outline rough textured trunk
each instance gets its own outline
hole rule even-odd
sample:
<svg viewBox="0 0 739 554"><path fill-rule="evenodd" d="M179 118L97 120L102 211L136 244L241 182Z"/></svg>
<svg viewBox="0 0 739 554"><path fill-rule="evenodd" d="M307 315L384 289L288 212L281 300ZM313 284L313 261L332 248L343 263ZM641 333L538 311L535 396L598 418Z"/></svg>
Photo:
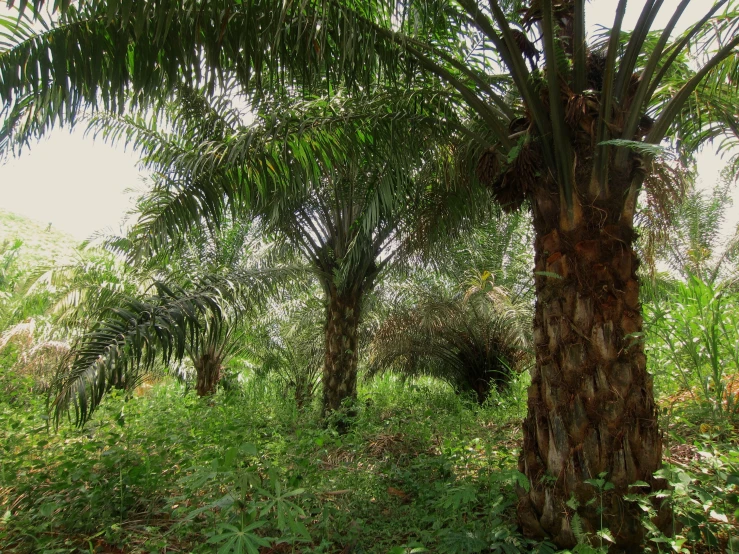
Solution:
<svg viewBox="0 0 739 554"><path fill-rule="evenodd" d="M221 360L217 357L210 354L203 354L193 362L196 370L196 390L199 397L202 397L214 394L221 375Z"/></svg>
<svg viewBox="0 0 739 554"><path fill-rule="evenodd" d="M536 292L537 296L534 326L536 362L528 395L528 414L524 424L524 444L518 467L529 478L530 491L519 490L518 520L529 536L550 536L559 547L572 547L577 541L571 524L576 516L587 534L601 530L600 494L593 485L584 482L603 474L616 487L602 494L602 524L617 539L616 551L637 552L643 536L639 508L622 500L630 484L642 480L656 489L663 487L651 477L660 465L662 445L654 403L652 386L640 337L642 322L636 273L638 261L633 250L634 233L629 222L622 222L615 208L589 206L578 213L569 229L563 229L557 194L540 194L534 203ZM566 504L573 497L579 506L576 510Z"/></svg>
<svg viewBox="0 0 739 554"><path fill-rule="evenodd" d="M328 291L327 318L325 333L326 347L322 382L323 386L323 415L339 409L344 399L356 398L356 392L358 349L358 330L360 311L361 293L354 290L339 292L332 286Z"/></svg>
<svg viewBox="0 0 739 554"><path fill-rule="evenodd" d="M305 375L301 375L294 381L294 398L298 409L301 409L310 404L313 397L313 387L309 378Z"/></svg>

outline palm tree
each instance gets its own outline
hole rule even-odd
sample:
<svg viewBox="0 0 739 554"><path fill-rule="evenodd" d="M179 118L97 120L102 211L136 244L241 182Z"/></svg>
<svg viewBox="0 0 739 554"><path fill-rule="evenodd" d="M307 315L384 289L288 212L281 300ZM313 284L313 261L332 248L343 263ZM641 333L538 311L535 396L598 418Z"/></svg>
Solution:
<svg viewBox="0 0 739 554"><path fill-rule="evenodd" d="M690 0L681 0L664 31L650 31L663 0L646 0L633 33L621 33L627 0L619 0L608 40L600 51L585 36L586 0L543 0L495 2L437 0L396 2L328 0L287 3L262 0L238 3L225 0L146 3L129 0L102 0L71 5L60 1L58 22L48 31L17 26L0 58L0 97L6 109L6 140L21 144L56 123L72 122L85 107L123 108L130 91L137 105L167 95L183 82L200 81L215 90L230 69L245 89L283 87L366 89L379 79L423 83L428 95L446 94L484 126L473 131L478 146L486 150L478 165L480 179L509 210L530 202L535 228L536 311L534 320L537 363L532 375L520 468L530 480L528 490L520 489L519 519L527 535L551 537L560 547L576 544L570 521L578 514L586 532L598 530L601 523L610 529L619 548L637 549L642 537L638 508L620 500L631 482L646 481L645 493L663 486L651 477L661 461L661 441L643 347L637 338L642 328L634 246L634 220L637 202L665 139L683 155L716 133L735 128L737 19L731 0L717 0L702 19L676 38L672 32ZM594 505L595 489L585 481L605 472L615 488L604 493L602 515Z"/></svg>
<svg viewBox="0 0 739 554"><path fill-rule="evenodd" d="M466 294L446 295L442 289L421 291L420 300L411 306L399 304L377 330L370 346L370 359L369 376L392 369L407 377L428 375L447 382L458 392L472 394L481 405L493 390L501 393L507 390L515 375L524 369L527 358L526 332L530 319L526 303L512 303L508 292L488 281L484 289L471 290Z"/></svg>
<svg viewBox="0 0 739 554"><path fill-rule="evenodd" d="M94 323L74 340L68 357L51 386L51 403L56 423L72 408L78 425L85 424L110 389L133 390L160 364L167 366L190 356L196 371L196 390L200 396L211 395L218 381L223 364L243 347L238 335L240 321L250 312L275 296L279 286L291 281L298 288L297 277L304 278L305 271L298 268L250 269L243 270L236 268L225 274L194 277L186 288L169 282L154 281L146 294L119 294L112 305L107 306Z"/></svg>
<svg viewBox="0 0 739 554"><path fill-rule="evenodd" d="M205 229L190 233L178 248L171 248L128 264L137 254L135 236L103 236L99 247L88 249L76 264L54 268L46 276L57 291L57 301L51 310L57 327L72 344L72 348L57 366L51 400L57 422L70 405L75 405L77 422L83 425L110 388L131 390L154 373L172 371L165 366L188 356L194 369L196 393L201 397L214 394L225 364L242 350L243 331L240 320L257 305L274 295L277 282L294 276L291 269L264 270L249 264L253 240L249 233L249 226L224 221L216 232ZM151 208L149 198L139 200L137 212L144 213Z"/></svg>
<svg viewBox="0 0 739 554"><path fill-rule="evenodd" d="M730 192L732 183L728 178L724 178L723 182L716 184L709 197L705 192L694 190L689 193L682 204L678 207L672 231L664 241L663 260L667 262L672 270L685 280L695 277L709 285L717 284L721 281L731 281L736 275L739 252L739 228L734 229L730 237L722 236L722 226L732 203Z"/></svg>
<svg viewBox="0 0 739 554"><path fill-rule="evenodd" d="M429 225L440 205L448 210L453 195L458 203L472 199L467 188L446 188L443 173L454 154L447 145L439 149L433 141L439 131L437 119L426 114L428 102L420 98L411 106L405 99L399 104L390 93L378 93L370 100L340 98L262 100L250 115L253 121L244 125L232 103L223 97L212 105L196 93L181 88L178 99L164 114L172 131L163 131L161 118L148 121L134 117L98 116L92 127L110 140L123 140L141 149L144 163L159 176L149 202L151 209L143 212L132 232L139 247L158 248L180 240L184 229L195 229L202 225L218 225L226 213L244 220L254 220L264 234L308 261L323 290L325 306L325 358L322 380L324 413L339 409L343 402L356 396L359 327L364 294L372 289L380 273L443 229ZM275 123L274 114L279 112L281 120Z"/></svg>
<svg viewBox="0 0 739 554"><path fill-rule="evenodd" d="M291 298L280 304L271 306L267 313L260 315L259 325L253 325L244 349L244 357L254 369L256 375L260 377L276 377L278 382L288 391L292 392L297 408L301 409L309 405L319 390L321 372L324 365L324 343L322 331L325 318L325 305L314 296L317 291L313 290L295 298Z"/></svg>

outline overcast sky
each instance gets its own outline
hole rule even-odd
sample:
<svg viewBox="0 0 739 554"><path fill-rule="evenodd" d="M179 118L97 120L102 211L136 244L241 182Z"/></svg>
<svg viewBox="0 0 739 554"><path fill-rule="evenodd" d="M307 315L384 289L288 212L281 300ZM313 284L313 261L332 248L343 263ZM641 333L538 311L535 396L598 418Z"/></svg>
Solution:
<svg viewBox="0 0 739 554"><path fill-rule="evenodd" d="M21 214L69 233L79 239L87 238L96 231L107 229L117 231L124 215L131 207L136 194L127 191L142 188L142 175L136 168L137 157L135 153L111 146L83 135L82 129L73 132L57 129L17 157L0 163L0 208ZM592 0L588 8L588 25L591 29L600 24L610 27L615 11L616 0ZM702 186L708 188L713 186L724 162L707 150L699 156L699 173ZM683 29L703 16L711 2L694 0L689 6L682 18L678 30ZM644 4L644 0L631 0L624 24L625 30L633 27ZM664 26L674 12L679 0L666 0L655 24L655 28ZM730 224L734 226L739 218L739 196L735 192L735 205ZM7 12L3 1L0 13Z"/></svg>

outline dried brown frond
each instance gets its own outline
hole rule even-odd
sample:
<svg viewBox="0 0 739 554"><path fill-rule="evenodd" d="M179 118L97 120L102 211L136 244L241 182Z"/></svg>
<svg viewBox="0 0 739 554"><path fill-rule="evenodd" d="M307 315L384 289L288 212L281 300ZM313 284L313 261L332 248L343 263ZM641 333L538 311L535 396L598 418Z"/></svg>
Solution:
<svg viewBox="0 0 739 554"><path fill-rule="evenodd" d="M528 38L526 34L516 29L512 29L512 35L519 49L523 55L528 61L532 67L533 70L536 61L537 63L540 57L540 53L533 43Z"/></svg>
<svg viewBox="0 0 739 554"><path fill-rule="evenodd" d="M655 270L657 253L665 245L669 235L670 227L678 208L684 199L691 185L691 180L687 169L675 160L657 159L652 161L647 169L643 184L644 195L642 200L643 206L636 216L636 222L643 240L642 260L651 271Z"/></svg>
<svg viewBox="0 0 739 554"><path fill-rule="evenodd" d="M587 70L586 79L588 88L595 91L601 91L603 86L603 80L606 64L606 55L603 53L590 51L588 55L587 62Z"/></svg>
<svg viewBox="0 0 739 554"><path fill-rule="evenodd" d="M528 144L524 144L516 157L508 168L492 187L493 196L505 211L509 212L518 210L526 199L528 193L535 188L540 177L539 170L541 163L538 153Z"/></svg>
<svg viewBox="0 0 739 554"><path fill-rule="evenodd" d="M598 114L598 104L597 100L593 95L583 94L574 94L567 88L567 100L565 108L565 122L570 128L575 130L579 129L592 136L594 129L593 123Z"/></svg>
<svg viewBox="0 0 739 554"><path fill-rule="evenodd" d="M366 448L367 453L372 456L378 458L382 458L388 455L391 457L397 457L402 454L409 454L414 450L405 443L405 435L402 433L396 433L394 434L381 434L368 442Z"/></svg>

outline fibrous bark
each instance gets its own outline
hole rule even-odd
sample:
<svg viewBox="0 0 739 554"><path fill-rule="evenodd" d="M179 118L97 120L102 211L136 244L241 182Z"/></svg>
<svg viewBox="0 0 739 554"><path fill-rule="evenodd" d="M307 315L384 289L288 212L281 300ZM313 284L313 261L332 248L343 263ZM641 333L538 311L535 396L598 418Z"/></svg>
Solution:
<svg viewBox="0 0 739 554"><path fill-rule="evenodd" d="M221 361L219 357L206 353L194 360L194 364L196 371L196 391L199 397L209 396L215 393L217 385L221 376Z"/></svg>
<svg viewBox="0 0 739 554"><path fill-rule="evenodd" d="M654 491L664 486L652 477L660 465L662 446L653 397L652 380L648 373L641 339L642 321L636 272L638 261L633 249L635 235L630 222L619 219L619 212L598 201L580 210L569 229L562 225L557 191L540 191L534 200L536 305L534 327L536 362L528 395L528 415L524 423L524 445L518 468L529 477L530 491L519 490L518 518L528 536L550 537L560 547L573 547L577 541L572 529L573 518L578 517L586 534L601 530L600 494L593 485L584 482L602 475L616 487L603 493L602 527L610 530L619 551L638 552L643 535L639 507L622 499L634 482L645 481ZM611 187L617 195L626 185Z"/></svg>
<svg viewBox="0 0 739 554"><path fill-rule="evenodd" d="M326 348L322 382L323 386L323 411L324 415L339 409L345 400L356 398L357 367L358 353L358 329L360 314L361 294L355 290L341 291L332 286L328 289L327 308L327 319L325 331Z"/></svg>

